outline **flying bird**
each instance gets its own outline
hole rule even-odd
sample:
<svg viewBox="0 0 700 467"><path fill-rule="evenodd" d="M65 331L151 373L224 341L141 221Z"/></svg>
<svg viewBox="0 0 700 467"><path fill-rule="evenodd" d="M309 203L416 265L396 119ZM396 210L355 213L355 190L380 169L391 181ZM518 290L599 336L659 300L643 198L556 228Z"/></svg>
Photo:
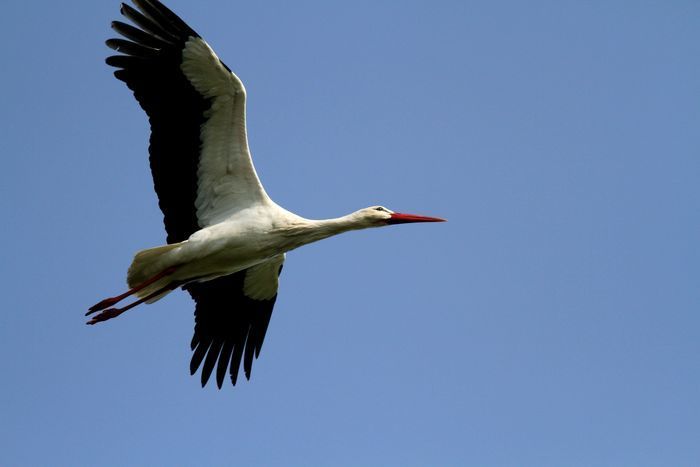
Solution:
<svg viewBox="0 0 700 467"><path fill-rule="evenodd" d="M404 223L439 222L444 219L394 212L382 206L369 207L338 218L322 220L306 219L282 208L267 195L256 173L249 151L246 130L246 91L242 82L218 57L208 44L180 18L157 0L132 0L136 8L122 3L120 12L133 24L112 21L112 29L122 37L107 40L105 44L118 53L105 59L107 64L116 68L115 77L125 83L149 118L151 129L149 150L151 171L167 235L167 244L137 252L127 272L128 292L103 300L90 308L86 315L93 315L87 324L95 324L113 318L142 303L153 303L177 288L187 290L196 303L190 372L194 375L201 365L201 383L204 387L215 369L217 386L221 388L227 373L235 386L242 361L246 378L250 378L253 359L259 356L277 294L279 277L287 251L347 231ZM131 296L136 297L132 303L119 308L114 305Z"/></svg>

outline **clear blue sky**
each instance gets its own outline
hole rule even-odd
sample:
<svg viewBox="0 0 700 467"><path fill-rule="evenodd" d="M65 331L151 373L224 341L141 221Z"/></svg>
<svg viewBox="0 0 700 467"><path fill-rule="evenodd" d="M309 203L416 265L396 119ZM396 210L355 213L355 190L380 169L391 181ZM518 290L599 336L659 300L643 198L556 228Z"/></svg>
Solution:
<svg viewBox="0 0 700 467"><path fill-rule="evenodd" d="M163 243L164 233L147 165L148 123L132 97L104 63L110 21L118 17L118 1L64 2L5 0L2 10L0 138L3 224L2 235L0 341L2 359L0 465L27 466L125 465L406 466L700 466L700 208L700 4L696 1L307 1L171 0L168 4L206 38L248 87L250 144L262 182L279 204L310 218L334 217L372 204L449 218L449 223L404 226L346 234L290 253L283 275L278 303L252 380L220 391L188 375L193 304L182 291L100 326L86 327L83 315L89 305L124 288L125 271L135 250Z"/></svg>

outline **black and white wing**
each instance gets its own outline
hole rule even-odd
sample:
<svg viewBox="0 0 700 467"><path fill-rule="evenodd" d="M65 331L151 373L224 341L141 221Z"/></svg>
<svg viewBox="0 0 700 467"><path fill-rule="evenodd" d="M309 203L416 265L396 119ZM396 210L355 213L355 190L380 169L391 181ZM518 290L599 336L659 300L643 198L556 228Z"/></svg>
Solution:
<svg viewBox="0 0 700 467"><path fill-rule="evenodd" d="M126 39L108 39L107 45L122 54L109 57L106 63L118 68L114 76L125 82L149 117L152 130L149 149L152 174L170 241L180 240L202 227L216 223L236 211L269 200L255 172L248 148L245 117L246 92L242 82L219 59L206 42L182 20L156 0L133 0L139 11L125 4L121 8L121 13L138 27L115 21L112 28Z"/></svg>
<svg viewBox="0 0 700 467"><path fill-rule="evenodd" d="M191 345L193 355L190 365L191 374L194 374L202 363L201 379L202 387L206 384L215 366L217 384L220 389L228 371L234 386L242 359L246 378L250 379L253 357L258 358L277 296L277 281L283 265L284 255L279 255L266 262L232 275L208 282L190 284L185 287L196 301L195 320L195 330ZM236 312L222 312L222 302L235 311ZM243 292L232 294L232 290Z"/></svg>
<svg viewBox="0 0 700 467"><path fill-rule="evenodd" d="M181 19L157 0L132 0L136 8L122 3L120 12L135 25L116 21L111 26L122 38L108 39L107 45L121 54L108 57L106 63L118 69L113 73L130 88L149 118L151 129L149 152L154 185L163 214L168 243L183 241L199 229L220 222L241 209L270 202L255 172L248 148L245 115L246 92L242 82L216 55L206 42ZM217 375L229 364L233 384L243 355L246 374L249 378L253 354L259 354L276 295L277 278L283 259L271 259L268 263L205 283L187 286L196 303L196 322L191 369L195 372L206 354L201 383L206 384L215 362L219 360ZM245 286L250 277L258 277L257 281L266 286L269 295L248 295ZM261 274L257 269L274 270L274 274ZM221 388L223 376L216 379Z"/></svg>

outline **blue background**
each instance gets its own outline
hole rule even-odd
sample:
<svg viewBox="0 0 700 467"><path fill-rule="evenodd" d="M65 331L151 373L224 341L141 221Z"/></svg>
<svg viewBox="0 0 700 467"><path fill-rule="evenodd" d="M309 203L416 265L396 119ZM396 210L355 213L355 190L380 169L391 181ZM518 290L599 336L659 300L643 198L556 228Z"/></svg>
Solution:
<svg viewBox="0 0 700 467"><path fill-rule="evenodd" d="M383 204L391 209L446 217L450 222L354 232L289 253L274 317L251 381L218 390L188 375L193 303L182 291L95 328L84 325L86 307L123 289L126 269L135 250L164 243L164 232L147 165L148 122L132 97L104 63L110 21L118 18L118 1L64 2L5 0L2 13L0 130L2 235L0 340L1 370L0 465L532 466L700 466L699 178L700 174L700 4L695 1L306 1L169 1L169 5L203 35L248 87L250 144L259 174L271 196L288 209L310 218L335 217L368 205Z"/></svg>

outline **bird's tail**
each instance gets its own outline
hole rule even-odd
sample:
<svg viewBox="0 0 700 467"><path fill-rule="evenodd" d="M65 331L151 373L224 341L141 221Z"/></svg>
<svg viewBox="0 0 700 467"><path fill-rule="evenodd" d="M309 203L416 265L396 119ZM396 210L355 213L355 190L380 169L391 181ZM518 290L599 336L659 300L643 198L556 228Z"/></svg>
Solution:
<svg viewBox="0 0 700 467"><path fill-rule="evenodd" d="M160 274L167 269L176 267L168 253L181 246L185 242L180 242L142 250L136 253L127 273L127 283L130 289L142 284ZM173 281L172 274L168 274L135 293L140 298L145 297L166 286ZM166 295L170 290L146 302L151 303L156 301Z"/></svg>

